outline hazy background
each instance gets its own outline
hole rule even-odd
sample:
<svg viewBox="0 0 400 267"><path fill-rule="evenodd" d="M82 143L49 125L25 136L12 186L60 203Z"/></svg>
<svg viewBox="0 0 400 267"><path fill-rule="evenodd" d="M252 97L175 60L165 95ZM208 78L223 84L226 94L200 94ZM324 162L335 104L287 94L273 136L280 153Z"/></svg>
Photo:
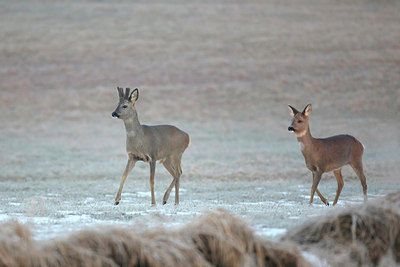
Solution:
<svg viewBox="0 0 400 267"><path fill-rule="evenodd" d="M224 207L243 217L257 230L290 227L330 209L322 206L316 197L314 207L307 206L311 184L311 173L307 170L295 136L286 130L291 121L287 103L301 109L312 102L311 131L316 138L345 133L354 134L366 147L364 162L370 199L399 188L400 140L400 1L374 1L286 0L280 1L150 1L115 1L111 3L99 1L0 1L0 192L0 219L15 218L53 229L62 228L67 224L73 229L86 224L114 222L128 222L150 214L166 215L170 223L182 223L203 210ZM181 201L180 207L173 207L173 192L168 206L160 206L162 195L172 179L161 165L156 172L156 199L159 205L151 208L147 164L137 164L125 185L120 206L112 206L127 159L125 152L125 131L122 121L110 117L118 101L116 86L141 89L137 109L140 121L145 124L172 123L190 134L192 146L184 153ZM343 170L345 184L338 206L362 202L362 190L359 180L349 167ZM336 192L336 182L332 174L325 174L320 186L321 192L332 202Z"/></svg>

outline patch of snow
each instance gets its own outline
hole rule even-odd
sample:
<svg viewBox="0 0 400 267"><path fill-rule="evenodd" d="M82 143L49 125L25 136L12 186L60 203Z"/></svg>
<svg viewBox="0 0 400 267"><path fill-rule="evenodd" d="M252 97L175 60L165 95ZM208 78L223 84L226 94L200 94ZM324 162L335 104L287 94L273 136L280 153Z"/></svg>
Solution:
<svg viewBox="0 0 400 267"><path fill-rule="evenodd" d="M52 219L48 217L32 217L27 219L28 222L32 222L36 224L48 224L52 223Z"/></svg>
<svg viewBox="0 0 400 267"><path fill-rule="evenodd" d="M331 266L326 262L326 260L321 259L317 256L314 254L304 251L301 252L301 253L304 259L306 259L311 265L312 266L327 267Z"/></svg>
<svg viewBox="0 0 400 267"><path fill-rule="evenodd" d="M148 213L144 212L146 211L133 211L129 212L125 212L126 215L139 215L143 216Z"/></svg>
<svg viewBox="0 0 400 267"><path fill-rule="evenodd" d="M0 212L0 221L4 221L7 220L11 218L10 216L6 214L1 214Z"/></svg>
<svg viewBox="0 0 400 267"><path fill-rule="evenodd" d="M64 215L69 215L74 213L74 211L70 210L61 210L56 212L59 214Z"/></svg>
<svg viewBox="0 0 400 267"><path fill-rule="evenodd" d="M176 213L178 215L199 215L202 213L196 212L187 211L185 212L181 211Z"/></svg>
<svg viewBox="0 0 400 267"><path fill-rule="evenodd" d="M253 205L251 206L256 205L272 205L276 204L275 202L271 201L265 201L263 202L242 202L239 204L244 205Z"/></svg>
<svg viewBox="0 0 400 267"><path fill-rule="evenodd" d="M287 231L287 229L283 228L262 228L260 234L270 237L274 237L285 234Z"/></svg>
<svg viewBox="0 0 400 267"><path fill-rule="evenodd" d="M136 192L136 194L130 194L133 196L143 197L147 197L151 196L151 192L149 191L147 192Z"/></svg>
<svg viewBox="0 0 400 267"><path fill-rule="evenodd" d="M68 216L59 220L60 221L64 223L72 223L83 222L87 222L91 221L91 217L88 215L68 215Z"/></svg>

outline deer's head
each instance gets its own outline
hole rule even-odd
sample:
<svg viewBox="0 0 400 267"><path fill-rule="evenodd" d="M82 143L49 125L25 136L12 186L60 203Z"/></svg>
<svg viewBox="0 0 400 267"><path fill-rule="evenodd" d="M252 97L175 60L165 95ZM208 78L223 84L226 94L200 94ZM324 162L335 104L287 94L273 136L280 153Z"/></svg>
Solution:
<svg viewBox="0 0 400 267"><path fill-rule="evenodd" d="M303 112L300 112L295 108L289 105L289 109L291 113L292 117L293 116L291 125L288 127L288 131L291 131L295 133L297 137L299 137L304 136L304 135L307 131L309 127L309 122L308 118L312 111L312 107L310 103L304 108Z"/></svg>
<svg viewBox="0 0 400 267"><path fill-rule="evenodd" d="M135 109L135 102L137 101L139 94L138 88L134 89L130 94L130 89L126 87L125 93L122 88L117 87L118 92L119 96L119 102L115 110L112 114L113 117L116 117L124 120L125 119L132 117L133 113L136 112Z"/></svg>

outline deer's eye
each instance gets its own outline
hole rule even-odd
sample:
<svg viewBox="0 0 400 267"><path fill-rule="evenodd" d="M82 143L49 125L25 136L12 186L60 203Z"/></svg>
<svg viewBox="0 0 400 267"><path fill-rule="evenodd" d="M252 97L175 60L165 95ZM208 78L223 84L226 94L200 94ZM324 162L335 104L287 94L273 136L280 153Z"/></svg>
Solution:
<svg viewBox="0 0 400 267"><path fill-rule="evenodd" d="M303 123L303 121L302 120L298 120L298 123Z"/></svg>
<svg viewBox="0 0 400 267"><path fill-rule="evenodd" d="M127 108L128 106L127 105L123 105L122 108Z"/></svg>

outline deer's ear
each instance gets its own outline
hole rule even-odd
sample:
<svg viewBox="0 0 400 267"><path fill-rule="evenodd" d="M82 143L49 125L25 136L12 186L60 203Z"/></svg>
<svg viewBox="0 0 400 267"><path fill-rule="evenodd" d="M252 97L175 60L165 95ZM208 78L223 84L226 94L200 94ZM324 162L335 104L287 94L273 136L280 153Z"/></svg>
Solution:
<svg viewBox="0 0 400 267"><path fill-rule="evenodd" d="M290 112L293 117L298 113L300 112L295 108L290 105L288 105Z"/></svg>
<svg viewBox="0 0 400 267"><path fill-rule="evenodd" d="M139 96L139 91L137 88L133 90L129 97L129 100L134 103L136 100L137 102L137 100Z"/></svg>
<svg viewBox="0 0 400 267"><path fill-rule="evenodd" d="M308 104L304 109L302 113L303 114L308 117L311 113L312 112L312 108L311 104Z"/></svg>

